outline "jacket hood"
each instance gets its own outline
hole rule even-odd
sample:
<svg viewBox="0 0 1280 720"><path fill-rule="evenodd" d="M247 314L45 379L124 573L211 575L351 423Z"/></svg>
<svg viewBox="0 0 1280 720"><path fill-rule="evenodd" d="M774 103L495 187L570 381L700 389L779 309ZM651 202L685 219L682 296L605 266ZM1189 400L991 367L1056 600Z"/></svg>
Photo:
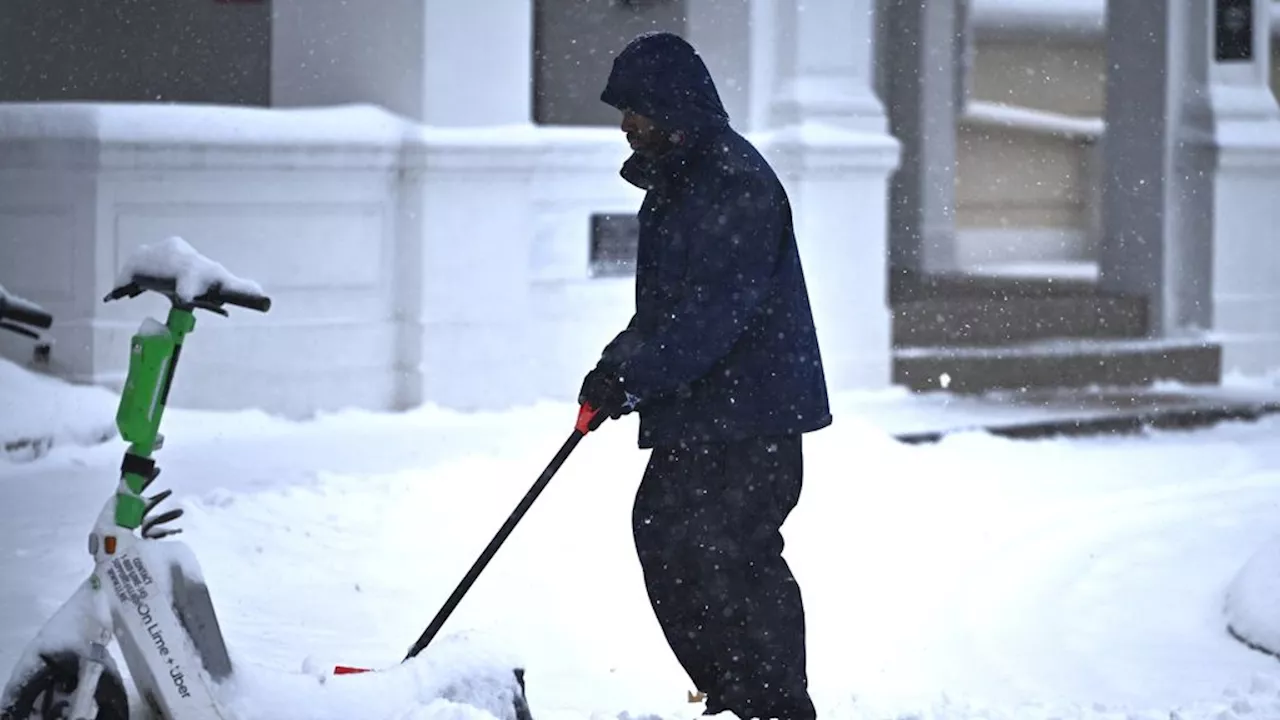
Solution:
<svg viewBox="0 0 1280 720"><path fill-rule="evenodd" d="M707 67L694 48L680 36L667 32L644 33L632 40L613 61L612 69L600 99L605 103L621 111L629 110L649 118L665 130L680 131L696 136L728 125L729 118Z"/></svg>

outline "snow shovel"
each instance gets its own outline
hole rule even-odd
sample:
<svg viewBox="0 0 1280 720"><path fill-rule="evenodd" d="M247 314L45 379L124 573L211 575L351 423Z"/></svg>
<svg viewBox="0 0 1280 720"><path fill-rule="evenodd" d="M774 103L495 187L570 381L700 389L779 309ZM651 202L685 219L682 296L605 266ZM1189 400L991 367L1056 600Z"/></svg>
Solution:
<svg viewBox="0 0 1280 720"><path fill-rule="evenodd" d="M573 431L549 464L491 540L417 641L413 645L402 662L406 662L419 654L437 634L464 596L534 502L583 438L599 426L603 418L596 410L585 404L580 407L576 424ZM333 669L336 675L369 672L370 669L339 665ZM517 701L517 716L530 718L526 704L521 710L524 700L521 696ZM515 673L523 695L524 690L523 669L516 668Z"/></svg>

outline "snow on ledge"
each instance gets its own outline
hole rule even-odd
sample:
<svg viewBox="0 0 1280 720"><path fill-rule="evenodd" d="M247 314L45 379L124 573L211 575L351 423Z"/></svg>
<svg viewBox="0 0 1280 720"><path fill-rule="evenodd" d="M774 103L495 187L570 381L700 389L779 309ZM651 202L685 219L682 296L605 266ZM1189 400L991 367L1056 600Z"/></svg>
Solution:
<svg viewBox="0 0 1280 720"><path fill-rule="evenodd" d="M900 145L896 138L883 132L858 128L847 128L820 122L806 121L800 123L746 134L748 138L767 157L778 163L778 170L785 174L799 169L841 172L855 169L879 174L892 171L899 163Z"/></svg>
<svg viewBox="0 0 1280 720"><path fill-rule="evenodd" d="M0 103L0 143L28 141L96 141L104 145L188 149L213 147L262 150L327 147L469 156L497 152L514 163L536 161L546 155L560 153L605 153L624 156L629 152L621 131L613 128L562 128L537 126L532 123L475 127L439 127L423 125L373 105L364 104L294 108L229 106L192 103L117 103L93 102Z"/></svg>
<svg viewBox="0 0 1280 720"><path fill-rule="evenodd" d="M966 124L980 126L1016 129L1039 134L1080 139L1099 140L1104 130L1103 118L1067 115L1042 110L986 101L968 101L962 120Z"/></svg>
<svg viewBox="0 0 1280 720"><path fill-rule="evenodd" d="M513 162L546 160L548 155L566 153L609 156L611 162L630 154L621 131L610 127L547 127L530 123L471 127L425 126L374 105L362 104L298 108L232 106L186 103L45 102L37 103L0 103L0 142L52 140L87 140L109 145L134 145L164 147L293 148L304 146L333 146L415 150L464 156L497 151L510 155ZM810 145L878 153L896 153L897 144L882 133L860 131L809 123L749 135L759 144Z"/></svg>
<svg viewBox="0 0 1280 720"><path fill-rule="evenodd" d="M1060 35L1101 36L1105 30L1106 0L970 0L970 11L974 28L980 35L991 34L1009 35L1038 33Z"/></svg>
<svg viewBox="0 0 1280 720"><path fill-rule="evenodd" d="M173 103L43 102L39 103L0 103L0 136L7 140L91 140L122 144L188 144L241 146L321 144L396 146L417 127L412 123L374 105L349 105L309 108L275 108Z"/></svg>
<svg viewBox="0 0 1280 720"><path fill-rule="evenodd" d="M416 142L439 147L518 149L533 146L625 146L622 131L611 128L567 128L538 126L531 123L474 127L442 127L422 125L375 105L361 104L293 108L174 103L62 102L14 103L0 102L0 137L5 140L84 139L121 143L252 145L305 144L362 144L385 146Z"/></svg>
<svg viewBox="0 0 1280 720"><path fill-rule="evenodd" d="M1242 567L1227 589L1224 608L1228 631L1242 642L1264 652L1280 655L1280 534L1258 549Z"/></svg>

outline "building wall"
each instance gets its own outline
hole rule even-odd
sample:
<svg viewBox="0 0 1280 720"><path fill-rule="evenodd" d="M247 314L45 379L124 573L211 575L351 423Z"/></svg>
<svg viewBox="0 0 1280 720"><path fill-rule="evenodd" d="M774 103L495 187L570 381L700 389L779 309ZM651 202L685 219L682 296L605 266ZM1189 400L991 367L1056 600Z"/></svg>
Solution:
<svg viewBox="0 0 1280 720"><path fill-rule="evenodd" d="M1006 262L1090 261L1097 242L1095 158L1097 150L1096 135L1077 129L1081 119L1099 122L1104 103L1105 73L1102 46L1079 40L1046 43L1043 38L977 40L969 80L969 110L958 121L957 136L956 216L959 265L968 268ZM993 110L989 105L1010 106Z"/></svg>
<svg viewBox="0 0 1280 720"><path fill-rule="evenodd" d="M506 14L501 28L451 0L427 0L420 33L407 14L394 28L405 49L367 54L363 37L382 37L384 20L352 27L340 0L325 0L328 12L311 15L311 28L276 27L292 73L307 62L342 65L349 73L304 70L345 89L332 92L320 81L297 104L378 102L380 94L431 100L422 112L430 129L364 108L327 111L193 112L185 106L0 107L0 237L0 268L24 268L20 277L0 283L49 307L58 316L56 357L70 376L109 384L120 380L124 358L118 353L143 312L157 313L157 303L102 306L100 301L129 247L178 233L268 287L280 300L270 315L204 320L176 402L205 407L257 406L294 415L343 406L386 408L437 400L463 406L569 396L599 347L627 320L631 291L629 278L592 278L588 256L591 214L634 212L639 193L616 176L627 151L609 115L599 127L536 127L519 121L535 104L527 63L534 53L533 17ZM1093 210L1090 154L1096 133L1088 119L1102 108L1102 40L1046 44L1043 33L978 39L972 102L960 126L959 219L969 262L1089 257ZM875 159L840 160L827 151L793 161L796 205L810 249L848 246L849 235L880 239L857 247L866 257L814 253L814 267L878 270L884 225L867 220L881 210L887 142L867 149L851 141L845 151ZM685 0L693 5L690 32L723 83L729 110L766 103L772 82L768 42L740 38L775 32L765 23L743 32L748 13L709 17L713 0ZM827 308L859 307L862 320L883 295L871 282L841 283L872 288L871 297L827 293ZM599 84L583 82L569 100L594 113ZM462 74L500 92L474 98L458 79ZM421 85L399 64L428 53ZM457 27L464 21L491 35L483 46ZM836 223L813 208L832 209ZM204 85L202 102L218 96ZM878 335L862 347L880 348ZM449 74L452 85L430 79Z"/></svg>
<svg viewBox="0 0 1280 720"><path fill-rule="evenodd" d="M241 275L260 281L276 301L270 314L202 318L172 400L184 407L256 407L297 417L337 407L394 408L434 402L465 410L573 397L582 374L630 317L634 284L629 277L593 277L589 255L592 214L636 212L643 194L617 176L629 150L616 127L537 127L531 123L532 16L503 13L499 23L454 0L427 0L424 7L425 118L405 120L370 107L272 110L167 104L0 104L0 236L19 240L0 244L0 270L23 268L6 286L55 312L54 370L67 377L109 385L119 384L125 370L127 340L145 314L163 316L159 299L102 304L131 248L178 234ZM897 156L891 137L874 134L791 135L756 136L792 187L797 226L807 235L816 315L843 320L848 307L864 307L853 323L825 322L824 340L833 392L863 382L879 388L889 381L889 316L883 302L884 181ZM703 14L690 23L710 47L744 37L747 13ZM327 102L373 103L382 75L400 69L383 53L364 77ZM360 42L311 43L318 64L352 62ZM757 24L752 44L772 45L776 31ZM742 82L727 103L744 107L748 97ZM722 54L712 53L709 64L734 69ZM511 10L532 8L521 0L501 0ZM755 81L754 58L740 66ZM830 0L820 10L834 13L841 3Z"/></svg>
<svg viewBox="0 0 1280 720"><path fill-rule="evenodd" d="M534 27L535 40L534 117L536 122L550 125L591 126L616 125L617 112L600 102L599 97L609 73L614 54L633 37L644 32L662 30L685 34L687 9L685 0L664 0L657 2L620 3L615 0L541 0L535 4Z"/></svg>
<svg viewBox="0 0 1280 720"><path fill-rule="evenodd" d="M1011 22L1001 21L1000 13L1030 5L1019 1L970 0L988 22L976 33L968 100L975 104L958 122L956 195L957 261L966 268L1000 262L1091 261L1098 242L1098 133L1092 128L1100 122L1105 102L1105 36L1101 30L1101 2L1049 14L1024 13ZM535 13L535 120L551 124L576 126L615 125L617 115L597 101L613 54L630 37L645 30L662 29L685 32L708 57L737 127L754 131L744 91L753 84L738 76L752 66L752 58L724 58L730 47L692 21L700 5L683 0L642 3L631 9L610 0L541 0ZM1273 85L1280 89L1280 52L1274 44ZM991 116L991 104L1012 111Z"/></svg>
<svg viewBox="0 0 1280 720"><path fill-rule="evenodd" d="M295 416L342 407L394 407L403 377L396 353L397 234L400 224L399 174L414 165L401 150L402 125L376 108L285 112L253 108L210 108L176 105L87 104L0 106L0 281L6 288L47 308L54 315L52 371L72 381L120 387L128 365L128 341L146 315L163 320L168 304L154 296L103 303L134 249L177 235L236 274L260 282L275 303L267 315L231 307L230 319L201 312L172 396L175 405L214 408L260 407Z"/></svg>
<svg viewBox="0 0 1280 720"><path fill-rule="evenodd" d="M1008 103L1049 112L1081 116L1101 116L1105 100L1105 58L1101 38L1097 42L1081 39L1047 42L1045 37L1029 36L1019 40L1010 38L992 39L978 38L973 63L973 74L970 85L973 99Z"/></svg>
<svg viewBox="0 0 1280 720"><path fill-rule="evenodd" d="M273 20L271 26L270 66L271 104L279 107L316 106L349 103L353 97L381 106L396 114L415 119L423 118L425 82L423 70L424 0L377 0L377 12L372 12L366 3L347 0L272 0Z"/></svg>
<svg viewBox="0 0 1280 720"><path fill-rule="evenodd" d="M78 100L195 102L260 105L270 104L271 3L222 3L211 0L114 0L110 2L85 2L81 0L5 0L0 6L0 101L74 101Z"/></svg>
<svg viewBox="0 0 1280 720"><path fill-rule="evenodd" d="M958 216L960 227L985 227L1070 228L1083 227L1091 183L1088 174L1088 143L1067 137L1056 137L1015 128L994 128L967 123L959 134L961 148L960 171L957 183L961 198Z"/></svg>
<svg viewBox="0 0 1280 720"><path fill-rule="evenodd" d="M978 265L992 262L1058 260L1091 262L1098 239L1098 188L1095 155L1098 151L1096 139L1071 127L1100 121L1105 105L1105 34L1075 31L1054 39L1052 25L1043 22L1018 30L1003 29L999 33L977 34L970 84L970 100L979 104L959 121L957 144L957 221L963 264ZM995 103L1045 113L999 124L983 118L983 103ZM1280 43L1272 42L1272 90L1280 97Z"/></svg>
<svg viewBox="0 0 1280 720"><path fill-rule="evenodd" d="M221 104L317 105L339 102L356 94L408 117L422 117L425 101L418 38L424 32L420 0L386 0L386 12L369 13L344 0L309 0L305 3L221 3L210 0L125 0L113 3L78 3L67 0L7 0L0 25L0 100L91 100L203 102ZM1016 258L1023 254L1072 258L1088 256L1093 142L1029 124L1003 127L962 117L957 130L957 226L962 235L960 258ZM689 0L663 0L626 5L612 0L539 0L534 7L533 119L539 123L574 126L613 126L617 115L597 100L614 52L636 33L657 29L708 34L691 26ZM1047 40L1054 30L1044 24L978 36L970 85L973 100L1090 118L1100 117L1104 102L1104 37L1080 31ZM737 70L748 73L749 58L718 63L723 95L740 127L748 124ZM1273 86L1280 92L1280 44L1273 44ZM702 41L713 65L727 50ZM339 63L318 60L336 55L345 59ZM1047 249L1035 239L1055 238Z"/></svg>

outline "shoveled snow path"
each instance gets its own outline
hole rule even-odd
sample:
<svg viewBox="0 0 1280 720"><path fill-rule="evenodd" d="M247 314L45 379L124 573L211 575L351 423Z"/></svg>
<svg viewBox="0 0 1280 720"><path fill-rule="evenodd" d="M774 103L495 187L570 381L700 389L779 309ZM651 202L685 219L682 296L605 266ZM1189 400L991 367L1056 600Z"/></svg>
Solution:
<svg viewBox="0 0 1280 720"><path fill-rule="evenodd" d="M1222 622L1222 593L1237 569L1280 528L1280 452L1275 421L1151 439L1018 443L968 435L929 448L899 446L846 418L809 440L806 492L787 529L789 555L807 594L814 693L826 717L1014 718L1098 717L1149 717L1215 718L1280 716L1280 663L1231 641ZM199 554L229 639L240 654L269 667L296 671L308 655L318 663L395 664L565 437L573 409L550 406L473 419L421 412L398 418L348 415L297 427L252 416L175 415L159 485L174 488L189 510L183 537ZM628 537L630 502L645 456L633 448L634 426L627 421L586 440L458 609L446 633L473 627L525 659L536 717L555 719L655 712L670 718L697 713L682 703L688 680L670 658L647 608ZM35 464L0 466L0 499L8 518L0 528L0 569L10 579L0 590L0 667L8 668L25 638L85 571L83 532L111 484L120 448L60 449ZM371 717L398 717L409 710L377 707L371 697Z"/></svg>

